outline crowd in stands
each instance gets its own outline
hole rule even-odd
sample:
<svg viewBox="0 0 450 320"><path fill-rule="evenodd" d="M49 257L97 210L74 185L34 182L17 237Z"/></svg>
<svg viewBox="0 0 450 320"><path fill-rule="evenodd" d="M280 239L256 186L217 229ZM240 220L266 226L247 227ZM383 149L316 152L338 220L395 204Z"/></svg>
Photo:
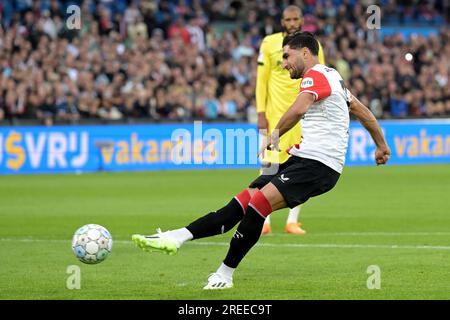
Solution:
<svg viewBox="0 0 450 320"><path fill-rule="evenodd" d="M450 65L447 60L450 55L450 40L449 17L441 1L377 1L382 8L382 23L424 23L437 26L438 33L427 37L416 35L406 37L400 33L381 37L379 30L368 30L366 8L375 1L329 0L280 1L270 0L160 0L144 1L124 0L74 1L52 0L1 0L0 9L0 120L37 119L48 125L58 122L76 122L82 119L120 120L141 119L157 121L190 121L194 119L221 120L254 120L255 111L256 60L260 42L265 35L280 31L281 9L290 4L297 4L304 10L304 30L316 33L323 47L327 64L337 69L346 81L348 88L380 118L425 117L450 116ZM67 13L67 7L72 4L80 5L81 29L71 29L66 20L73 12Z"/></svg>

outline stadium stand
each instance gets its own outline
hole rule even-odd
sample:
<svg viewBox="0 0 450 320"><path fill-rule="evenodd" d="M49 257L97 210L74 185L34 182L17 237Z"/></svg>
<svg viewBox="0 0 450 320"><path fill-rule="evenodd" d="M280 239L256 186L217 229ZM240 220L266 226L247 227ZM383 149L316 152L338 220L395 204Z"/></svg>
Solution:
<svg viewBox="0 0 450 320"><path fill-rule="evenodd" d="M450 65L446 60L450 55L449 2L437 1L377 1L382 8L382 30L368 30L366 8L375 1L331 0L280 1L266 0L242 1L221 0L127 1L2 0L0 7L0 123L8 124L41 123L51 125L55 123L118 122L190 121L197 119L212 121L254 120L256 115L254 93L256 74L256 59L260 42L265 35L279 31L280 12L287 4L294 3L303 7L305 22L303 29L317 34L324 47L327 64L336 68L346 80L348 86L379 118L444 117L450 115ZM69 30L66 23L68 5L81 6L81 30Z"/></svg>

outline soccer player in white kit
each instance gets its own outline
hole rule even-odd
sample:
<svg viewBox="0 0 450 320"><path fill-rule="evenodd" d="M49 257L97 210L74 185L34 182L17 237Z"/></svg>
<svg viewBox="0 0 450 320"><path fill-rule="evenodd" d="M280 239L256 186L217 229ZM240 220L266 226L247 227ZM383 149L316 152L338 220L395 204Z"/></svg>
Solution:
<svg viewBox="0 0 450 320"><path fill-rule="evenodd" d="M139 247L147 251L157 250L169 254L175 254L184 242L225 233L239 223L238 227L230 243L228 253L216 272L210 276L204 289L225 289L233 287L233 273L240 262L259 239L265 218L274 211L287 207L293 208L305 202L310 198L327 192L335 186L343 169L348 144L349 126L349 112L356 116L371 135L376 145L375 160L378 165L387 163L390 155L390 150L376 119L371 112L354 97L350 93L345 87L342 78L336 70L318 63L318 43L312 34L299 32L284 38L283 45L283 67L288 70L292 79L303 78L296 101L282 117L263 148L278 149L279 138L301 120L303 138L299 144L290 147L287 151L291 156L285 163L281 164L275 174L262 174L245 189L234 197L227 205L196 220L186 227L149 236L133 235L132 239Z"/></svg>

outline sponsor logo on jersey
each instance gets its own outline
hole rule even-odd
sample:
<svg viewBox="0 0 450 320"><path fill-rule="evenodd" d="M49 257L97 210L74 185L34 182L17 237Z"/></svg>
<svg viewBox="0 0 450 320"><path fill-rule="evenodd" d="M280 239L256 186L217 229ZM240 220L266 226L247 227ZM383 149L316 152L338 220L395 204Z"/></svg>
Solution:
<svg viewBox="0 0 450 320"><path fill-rule="evenodd" d="M308 77L309 78L304 78L301 83L301 88L306 88L310 87L314 85L314 82L312 78Z"/></svg>

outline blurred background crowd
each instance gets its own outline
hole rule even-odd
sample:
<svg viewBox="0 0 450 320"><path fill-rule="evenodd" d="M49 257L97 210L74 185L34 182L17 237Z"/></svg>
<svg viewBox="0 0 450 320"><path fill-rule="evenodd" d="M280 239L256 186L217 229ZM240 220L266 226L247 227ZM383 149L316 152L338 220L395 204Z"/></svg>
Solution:
<svg viewBox="0 0 450 320"><path fill-rule="evenodd" d="M450 56L449 1L395 1L309 0L299 1L277 0L137 0L70 1L58 0L0 0L0 120L16 123L28 119L37 119L48 125L59 122L79 122L85 120L155 121L232 120L254 121L256 113L254 95L259 44L264 36L281 30L280 23L282 9L292 3L304 9L304 30L316 33L323 47L327 64L337 69L346 81L348 88L380 118L425 117L450 116L450 65L447 60ZM366 7L375 3L381 7L381 26L389 25L400 30L406 26L417 29L433 27L437 32L426 35L398 31L383 35L381 31L368 29ZM81 25L79 30L69 28L67 8L73 3L81 7Z"/></svg>

